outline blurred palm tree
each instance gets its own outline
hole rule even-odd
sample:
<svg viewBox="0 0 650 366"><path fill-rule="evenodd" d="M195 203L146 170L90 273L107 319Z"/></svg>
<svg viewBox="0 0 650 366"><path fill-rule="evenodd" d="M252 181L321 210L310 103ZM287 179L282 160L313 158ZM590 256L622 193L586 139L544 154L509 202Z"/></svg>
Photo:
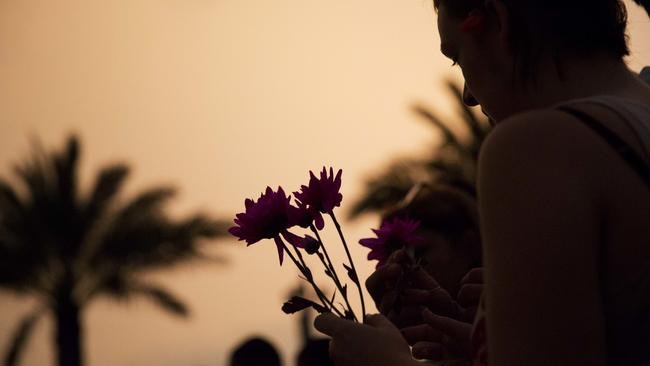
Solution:
<svg viewBox="0 0 650 366"><path fill-rule="evenodd" d="M141 274L146 271L164 268L195 258L207 257L199 249L200 240L218 237L225 233L226 223L199 214L179 220L171 219L165 212L165 205L174 195L174 190L168 187L155 188L142 192L124 204L118 204L117 198L129 171L127 165L119 164L108 166L100 171L91 190L85 194L79 190L77 177L80 148L78 139L73 136L68 139L65 149L59 153L46 153L37 145L31 158L14 169L20 184L14 187L0 178L0 287L19 293L34 296L40 305L22 320L13 338L5 358L5 365L15 365L22 349L37 320L46 314L53 315L58 362L62 366L77 366L82 364L82 310L94 299L101 295L125 299L135 295L144 296L174 315L186 316L189 310L182 301L158 284L142 279Z"/></svg>
<svg viewBox="0 0 650 366"><path fill-rule="evenodd" d="M446 122L427 109L420 105L415 105L413 109L415 113L429 123L442 138L441 143L435 146L429 155L424 158L402 158L393 162L382 172L366 181L365 191L361 198L354 203L349 213L349 218L355 218L366 212L380 212L402 200L413 186L422 182L446 184L460 189L474 196L476 195L475 185L478 155L481 144L491 129L486 117L477 115L474 110L463 103L462 92L462 86L448 80L447 86L457 101L462 124L466 130L464 134L459 134L452 126L456 121L450 123Z"/></svg>

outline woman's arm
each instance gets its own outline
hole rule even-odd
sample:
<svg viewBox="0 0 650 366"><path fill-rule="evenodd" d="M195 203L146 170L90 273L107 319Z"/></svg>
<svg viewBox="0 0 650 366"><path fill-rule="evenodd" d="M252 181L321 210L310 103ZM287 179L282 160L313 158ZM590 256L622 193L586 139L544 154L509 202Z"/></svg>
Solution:
<svg viewBox="0 0 650 366"><path fill-rule="evenodd" d="M571 117L555 111L526 113L499 124L485 142L480 155L478 184L482 235L484 244L489 365L523 366L606 365L604 321L600 295L597 250L600 237L599 201L594 182L599 164L588 154L598 139L589 130Z"/></svg>

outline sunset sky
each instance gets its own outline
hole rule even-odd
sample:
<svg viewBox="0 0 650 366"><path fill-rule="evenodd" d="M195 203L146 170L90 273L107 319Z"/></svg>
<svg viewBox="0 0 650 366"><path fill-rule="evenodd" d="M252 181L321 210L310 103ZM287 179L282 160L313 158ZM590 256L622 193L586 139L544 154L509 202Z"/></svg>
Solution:
<svg viewBox="0 0 650 366"><path fill-rule="evenodd" d="M456 106L442 84L448 78L459 79L459 70L440 54L432 2L423 0L272 0L0 0L0 176L12 179L11 166L29 155L31 141L37 137L49 148L60 149L70 132L82 137L82 184L88 188L95 172L107 162L127 161L133 168L125 196L152 185L172 184L179 188L179 197L170 207L175 214L203 211L228 220L243 209L244 197L256 197L268 185L292 191L307 182L308 173L325 165L343 169L343 206L339 217L362 190L364 180L397 156L418 155L434 141L431 129L410 111L412 103L421 102L443 116L453 118ZM279 347L286 365L293 365L299 339L296 318L282 314L279 307L299 280L289 261L280 269L274 245L267 241L249 247L228 237L207 246L228 259L227 265L191 265L150 275L187 301L193 311L189 320L171 317L144 299L123 303L100 298L84 312L86 365L93 366L149 365L174 366L225 366L229 351L247 335L264 335ZM634 71L650 63L650 22L645 14L629 1L632 56L627 60ZM34 307L33 301L0 291L0 353L4 353L19 319ZM21 365L54 365L51 321L40 322L26 349ZM343 224L350 243L369 235L378 218L370 217ZM352 250L364 279L375 266L364 260L368 250L355 245ZM326 235L325 242L337 243L333 235ZM342 260L343 250L332 250Z"/></svg>

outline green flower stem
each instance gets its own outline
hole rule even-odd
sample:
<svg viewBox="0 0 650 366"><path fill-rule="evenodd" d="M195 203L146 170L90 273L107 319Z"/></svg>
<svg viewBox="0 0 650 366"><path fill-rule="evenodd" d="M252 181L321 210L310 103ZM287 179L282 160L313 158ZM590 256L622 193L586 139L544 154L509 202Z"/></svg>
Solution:
<svg viewBox="0 0 650 366"><path fill-rule="evenodd" d="M343 297L347 306L355 321L358 322L358 319L352 308L350 304L346 293L336 272L334 265L329 256L325 246L319 234L314 225L310 225L311 230L315 235L323 251L325 257L328 263L323 262L323 264L331 273L336 286ZM320 256L318 257L322 260Z"/></svg>
<svg viewBox="0 0 650 366"><path fill-rule="evenodd" d="M300 271L307 280L312 286L324 307L333 311L341 317L345 317L327 298L318 287L313 279L311 273L307 272L307 267L303 267L289 249L282 239L279 240L283 243L283 248Z"/></svg>
<svg viewBox="0 0 650 366"><path fill-rule="evenodd" d="M356 269L353 261L347 244L342 231L341 227L336 218L333 211L330 211L328 214L330 215L345 249L349 262L350 266L354 272L355 278L353 279L358 289L361 302L362 310L362 314L364 318L366 314L365 309L365 303L362 288L359 281L358 273Z"/></svg>

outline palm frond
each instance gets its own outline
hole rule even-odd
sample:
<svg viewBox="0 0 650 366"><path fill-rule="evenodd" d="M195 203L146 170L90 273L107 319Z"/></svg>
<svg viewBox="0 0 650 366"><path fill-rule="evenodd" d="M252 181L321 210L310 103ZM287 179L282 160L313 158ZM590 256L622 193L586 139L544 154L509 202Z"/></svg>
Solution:
<svg viewBox="0 0 650 366"><path fill-rule="evenodd" d="M167 290L159 286L150 284L141 284L134 290L135 294L144 296L148 298L163 309L177 316L186 317L189 315L189 309L180 299Z"/></svg>
<svg viewBox="0 0 650 366"><path fill-rule="evenodd" d="M146 282L136 279L135 277L123 274L118 274L105 280L101 287L93 295L110 295L119 299L127 300L134 296L143 296L152 301L163 309L177 316L185 317L189 315L189 309L179 298L159 285Z"/></svg>
<svg viewBox="0 0 650 366"><path fill-rule="evenodd" d="M463 117L461 121L466 124L474 140L483 140L487 132L488 128L485 123L478 118L471 108L466 105L463 101L463 92L460 86L451 80L447 81L447 86L458 102L459 109Z"/></svg>
<svg viewBox="0 0 650 366"><path fill-rule="evenodd" d="M51 164L42 146L38 140L34 141L32 147L32 153L30 158L14 166L14 172L27 190L26 196L29 200L28 204L35 205L43 201L51 195L53 170Z"/></svg>
<svg viewBox="0 0 650 366"><path fill-rule="evenodd" d="M449 81L448 86L459 106L461 121L466 124L469 132L467 136L459 135L453 132L449 123L442 120L429 110L417 105L413 108L416 113L430 122L443 139L443 144L433 147L432 154L423 160L415 159L403 159L386 167L383 172L366 182L365 191L362 197L354 202L348 216L353 219L365 212L380 212L399 202L414 184L422 182L446 184L460 189L475 196L475 185L478 154L482 143L488 133L490 128L487 120L479 117L468 107L463 103L461 87ZM423 172L414 177L412 171Z"/></svg>
<svg viewBox="0 0 650 366"><path fill-rule="evenodd" d="M229 222L222 220L217 220L211 219L204 215L198 214L187 219L183 220L178 224L177 231L177 237L188 240L195 240L201 238L210 239L225 235L227 233L227 229L231 226Z"/></svg>
<svg viewBox="0 0 650 366"><path fill-rule="evenodd" d="M9 217L21 214L24 210L23 203L20 198L17 192L12 188L10 184L0 178L0 218L5 217Z"/></svg>
<svg viewBox="0 0 650 366"><path fill-rule="evenodd" d="M430 111L419 105L412 106L414 112L418 115L422 117L429 122L442 134L443 141L443 145L448 145L460 151L466 151L465 147L459 139L443 121L436 116Z"/></svg>
<svg viewBox="0 0 650 366"><path fill-rule="evenodd" d="M141 193L119 210L115 215L117 221L121 221L128 222L133 220L134 216L161 214L165 204L176 194L176 190L171 187L156 187Z"/></svg>
<svg viewBox="0 0 650 366"><path fill-rule="evenodd" d="M64 262L69 262L81 244L83 229L80 212L77 203L76 181L77 177L77 165L79 153L79 142L74 136L69 139L63 153L46 153L38 142L34 143L31 158L15 167L15 172L21 182L26 189L24 197L24 212L13 219L20 220L25 239L24 243L38 250L46 250Z"/></svg>
<svg viewBox="0 0 650 366"><path fill-rule="evenodd" d="M424 162L414 160L404 159L395 162L381 174L375 177L368 179L365 184L365 193L362 198L353 203L351 210L348 213L348 217L352 219L357 217L366 212L377 211L381 211L396 202L402 199L416 182L424 181L429 179L428 173Z"/></svg>
<svg viewBox="0 0 650 366"><path fill-rule="evenodd" d="M128 206L107 229L103 235L97 251L91 260L91 267L101 263L122 268L122 270L140 270L172 265L185 260L200 257L200 252L198 247L200 239L210 239L225 234L227 226L225 222L211 219L202 215L197 215L181 220L172 220L165 215L152 204L136 204ZM133 207L142 207L143 211L139 211Z"/></svg>
<svg viewBox="0 0 650 366"><path fill-rule="evenodd" d="M77 164L80 150L79 141L76 136L71 136L68 140L64 151L60 154L53 154L52 158L55 178L58 191L59 204L67 210L72 210L76 209L77 181Z"/></svg>
<svg viewBox="0 0 650 366"><path fill-rule="evenodd" d="M40 220L33 215L33 206L27 206L14 189L7 182L0 180L0 286L20 293L35 289L40 292L48 292L49 286L43 282L48 280L42 273L47 266L52 252L42 245L43 241L38 238L45 235L42 224L38 224Z"/></svg>
<svg viewBox="0 0 650 366"><path fill-rule="evenodd" d="M9 366L16 366L26 345L33 328L45 310L40 308L25 316L21 321L12 338L4 358L4 365Z"/></svg>
<svg viewBox="0 0 650 366"><path fill-rule="evenodd" d="M84 214L85 223L90 226L102 216L109 205L118 193L128 175L129 171L128 167L122 164L118 164L107 167L101 170L94 185L94 187L87 201L83 210Z"/></svg>

